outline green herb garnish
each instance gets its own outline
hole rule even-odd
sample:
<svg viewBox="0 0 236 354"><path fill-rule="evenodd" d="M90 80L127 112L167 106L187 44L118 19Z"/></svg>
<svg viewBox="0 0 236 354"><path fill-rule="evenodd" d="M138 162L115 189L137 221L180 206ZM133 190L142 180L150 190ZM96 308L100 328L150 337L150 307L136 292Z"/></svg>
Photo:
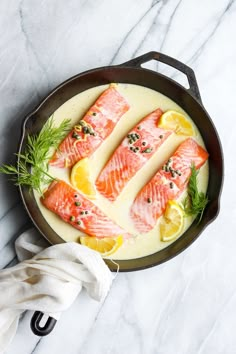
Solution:
<svg viewBox="0 0 236 354"><path fill-rule="evenodd" d="M197 184L197 179L198 171L197 171L195 166L193 164L191 167L191 175L188 184L187 192L188 194L183 204L185 213L187 215L193 215L197 217L199 222L201 221L204 210L209 201L207 196L202 192L199 192Z"/></svg>
<svg viewBox="0 0 236 354"><path fill-rule="evenodd" d="M70 120L65 120L57 127L53 127L53 117L50 117L41 130L38 135L28 135L26 146L23 153L16 153L17 161L16 166L3 164L0 168L0 172L12 176L11 179L16 185L20 186L24 185L29 187L30 189L34 189L41 195L43 196L42 187L52 182L55 178L48 174L48 162L52 155L51 148L56 148L68 132L70 129Z"/></svg>
<svg viewBox="0 0 236 354"><path fill-rule="evenodd" d="M151 153L153 149L151 148L146 148L146 149L141 152L143 153Z"/></svg>

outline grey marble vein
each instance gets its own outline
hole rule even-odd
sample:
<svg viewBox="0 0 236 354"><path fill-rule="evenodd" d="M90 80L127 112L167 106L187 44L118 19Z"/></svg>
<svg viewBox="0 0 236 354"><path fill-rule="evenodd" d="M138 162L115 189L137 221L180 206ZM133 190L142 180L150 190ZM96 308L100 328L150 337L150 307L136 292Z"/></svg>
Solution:
<svg viewBox="0 0 236 354"><path fill-rule="evenodd" d="M140 42L138 46L133 53L133 55L131 56L135 57L142 47L149 34L152 33L153 29L156 28L157 20L159 16L160 15L162 10L165 6L167 4L168 0L162 0L161 6L158 8L156 14L147 31L144 36ZM158 44L158 48L159 50L159 46Z"/></svg>
<svg viewBox="0 0 236 354"><path fill-rule="evenodd" d="M219 310L218 314L217 315L213 321L208 332L206 336L202 342L198 349L197 354L201 354L209 352L208 351L208 349L205 350L205 349L210 341L210 340L217 328L218 324L222 321L223 315L228 305L234 300L234 304L236 301L236 287L231 295L227 298L222 306ZM232 353L233 353L236 348L236 346L235 344Z"/></svg>
<svg viewBox="0 0 236 354"><path fill-rule="evenodd" d="M17 234L18 230L24 228L24 225L29 223L29 220L23 208L22 207L22 202L19 202L12 207L1 217L0 222L0 231L2 235L1 239L0 240L0 249L1 249L8 243L11 236L15 234Z"/></svg>
<svg viewBox="0 0 236 354"><path fill-rule="evenodd" d="M215 36L216 32L221 25L224 20L226 15L228 15L229 12L232 7L235 3L235 0L230 0L227 5L223 11L220 15L214 22L215 22L211 31L207 36L201 45L188 60L186 64L190 65L190 66L194 64L194 63L202 53L205 49L210 40Z"/></svg>
<svg viewBox="0 0 236 354"><path fill-rule="evenodd" d="M112 58L110 62L110 66L111 65L113 64L121 49L128 39L130 35L146 16L152 11L154 7L162 1L163 0L154 0L152 3L151 7L147 9L143 15L137 21L127 33L116 51Z"/></svg>
<svg viewBox="0 0 236 354"><path fill-rule="evenodd" d="M38 351L39 350L41 349L39 347L42 341L43 341L43 337L42 337L40 338L39 338L36 344L31 352L31 354L36 354Z"/></svg>
<svg viewBox="0 0 236 354"><path fill-rule="evenodd" d="M50 90L49 82L47 72L47 70L44 65L40 58L39 54L34 46L34 45L31 40L26 27L25 22L26 21L24 13L24 6L25 2L26 1L22 0L19 5L19 10L20 26L22 34L25 40L25 45L28 55L28 60L30 61L31 56L30 54L32 53L34 57L36 62L41 70L40 69L41 72L44 76L48 85L48 90ZM30 64L29 63L29 69L32 73L32 69ZM40 99L40 96L38 96L38 99Z"/></svg>
<svg viewBox="0 0 236 354"><path fill-rule="evenodd" d="M10 260L10 262L6 264L3 268L6 268L11 267L17 264L18 262L17 256L14 257L14 258Z"/></svg>
<svg viewBox="0 0 236 354"><path fill-rule="evenodd" d="M166 41L170 32L171 28L171 25L175 15L179 8L181 4L182 0L180 0L176 5L174 8L174 9L169 19L169 21L166 28L165 34L163 38L162 42L160 46L159 51L162 52ZM159 63L157 63L156 71L157 70L158 72L159 67Z"/></svg>

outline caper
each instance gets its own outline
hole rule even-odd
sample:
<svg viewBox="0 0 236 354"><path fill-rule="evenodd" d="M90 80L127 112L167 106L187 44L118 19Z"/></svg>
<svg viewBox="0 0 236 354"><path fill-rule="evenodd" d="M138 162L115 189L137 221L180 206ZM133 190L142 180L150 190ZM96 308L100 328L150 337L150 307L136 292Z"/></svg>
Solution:
<svg viewBox="0 0 236 354"><path fill-rule="evenodd" d="M89 128L85 126L83 126L82 130L84 134L88 134L89 132Z"/></svg>
<svg viewBox="0 0 236 354"><path fill-rule="evenodd" d="M87 132L91 135L95 134L94 133L94 131L90 128L89 127L89 132Z"/></svg>
<svg viewBox="0 0 236 354"><path fill-rule="evenodd" d="M142 151L144 153L151 153L152 152L152 148L148 148Z"/></svg>
<svg viewBox="0 0 236 354"><path fill-rule="evenodd" d="M169 166L167 165L163 166L165 167L165 171L168 172L169 172Z"/></svg>
<svg viewBox="0 0 236 354"><path fill-rule="evenodd" d="M181 176L181 172L178 170L175 171L177 175Z"/></svg>
<svg viewBox="0 0 236 354"><path fill-rule="evenodd" d="M73 132L72 137L73 138L77 139L78 141L80 138L80 136L75 132Z"/></svg>

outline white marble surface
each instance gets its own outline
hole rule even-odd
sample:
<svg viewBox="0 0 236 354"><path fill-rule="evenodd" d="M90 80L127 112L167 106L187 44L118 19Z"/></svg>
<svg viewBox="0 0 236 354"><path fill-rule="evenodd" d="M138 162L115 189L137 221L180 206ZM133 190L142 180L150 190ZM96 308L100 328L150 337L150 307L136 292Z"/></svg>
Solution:
<svg viewBox="0 0 236 354"><path fill-rule="evenodd" d="M121 354L236 354L236 318L235 314L236 302L236 208L235 185L236 165L234 160L236 133L235 102L236 88L236 47L235 43L236 23L236 1L232 0L119 0L50 0L0 0L0 163L11 161L16 150L22 119L54 87L69 77L90 68L122 62L151 50L161 51L177 58L193 68L197 77L204 105L211 116L220 135L225 155L225 180L221 203L221 211L219 216L193 245L173 260L162 265L148 270L118 275L105 302L101 304L91 300L84 291L71 308L64 314L51 335L41 339L32 334L29 327L31 313L26 313L21 320L17 334L6 354L65 354ZM21 203L16 189L4 176L0 176L0 267L15 263L14 240L30 223ZM160 66L163 73L173 76L177 80L181 77L173 71Z"/></svg>

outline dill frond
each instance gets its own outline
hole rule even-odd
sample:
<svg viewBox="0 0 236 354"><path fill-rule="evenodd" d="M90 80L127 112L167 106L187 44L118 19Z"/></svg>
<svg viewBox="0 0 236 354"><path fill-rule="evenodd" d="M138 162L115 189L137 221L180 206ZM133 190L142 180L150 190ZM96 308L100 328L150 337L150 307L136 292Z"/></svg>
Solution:
<svg viewBox="0 0 236 354"><path fill-rule="evenodd" d="M42 194L41 185L47 185L53 181L54 177L48 174L48 162L51 157L51 148L56 148L68 132L70 129L70 120L66 119L56 128L53 124L53 115L47 121L38 135L28 135L25 150L21 153L16 153L17 161L16 166L4 164L0 167L0 172L11 176L10 179L18 186L24 185L29 187L31 189L35 189L41 196Z"/></svg>
<svg viewBox="0 0 236 354"><path fill-rule="evenodd" d="M199 192L197 183L197 179L198 171L197 171L195 166L193 164L191 167L191 175L188 183L187 192L187 196L183 203L185 214L188 215L197 216L199 222L201 221L204 210L209 201L207 196L202 192Z"/></svg>

